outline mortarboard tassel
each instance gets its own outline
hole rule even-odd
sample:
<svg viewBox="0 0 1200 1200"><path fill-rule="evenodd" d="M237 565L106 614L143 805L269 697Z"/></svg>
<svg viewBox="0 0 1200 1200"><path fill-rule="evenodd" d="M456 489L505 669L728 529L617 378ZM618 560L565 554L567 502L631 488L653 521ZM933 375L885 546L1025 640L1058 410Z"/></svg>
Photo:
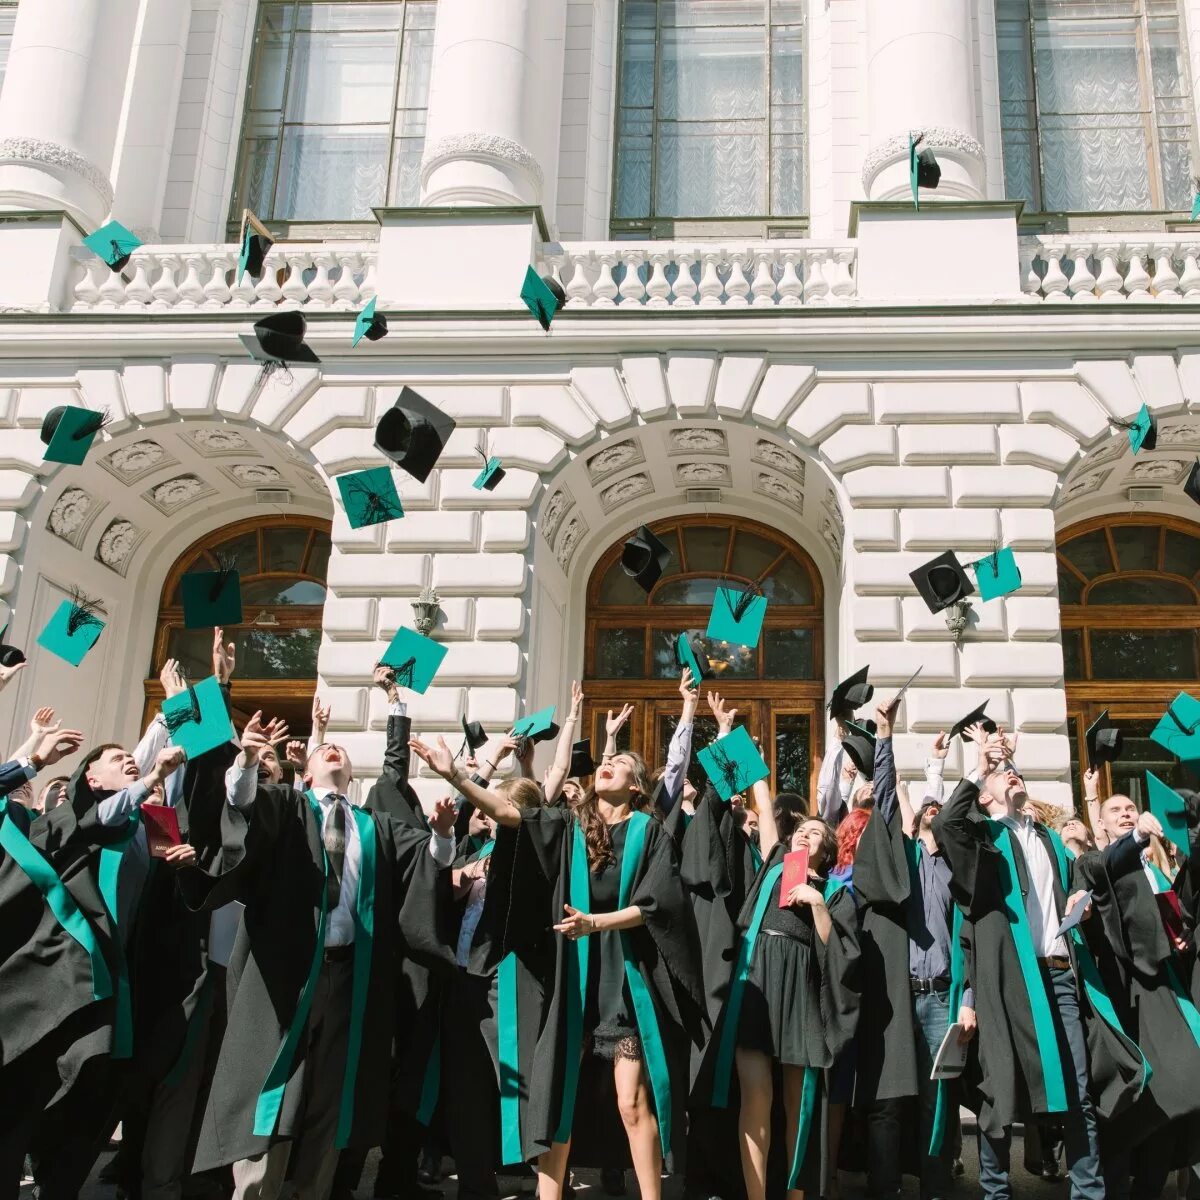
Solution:
<svg viewBox="0 0 1200 1200"><path fill-rule="evenodd" d="M367 525L402 518L404 513L386 497L374 488L360 479L353 479L348 487L350 494L363 503L363 515L362 524Z"/></svg>
<svg viewBox="0 0 1200 1200"><path fill-rule="evenodd" d="M70 594L72 606L67 622L67 636L73 636L86 627L94 625L103 625L102 621L96 614L100 606L100 601L86 597L82 592L73 588Z"/></svg>
<svg viewBox="0 0 1200 1200"><path fill-rule="evenodd" d="M71 436L74 441L81 441L91 438L103 428L109 425L111 421L111 412L106 408L102 410L90 412L87 418L81 420L79 427Z"/></svg>
<svg viewBox="0 0 1200 1200"><path fill-rule="evenodd" d="M729 756L720 745L719 740L712 744L711 751L715 764L725 783L727 791L732 795L743 790L739 787L740 771L737 761Z"/></svg>
<svg viewBox="0 0 1200 1200"><path fill-rule="evenodd" d="M761 594L761 587L756 581L745 588L741 588L730 583L724 583L722 593L726 603L730 605L730 610L735 623L740 623L750 606ZM730 604L729 597L729 593L734 591L738 592L738 599L735 604Z"/></svg>
<svg viewBox="0 0 1200 1200"><path fill-rule="evenodd" d="M1166 713L1184 735L1189 737L1193 735L1200 726L1200 721L1194 722L1186 727L1175 712L1173 705L1169 705Z"/></svg>
<svg viewBox="0 0 1200 1200"><path fill-rule="evenodd" d="M416 661L415 656L407 659L404 663L392 668L396 685L411 690L415 671Z"/></svg>
<svg viewBox="0 0 1200 1200"><path fill-rule="evenodd" d="M164 714L164 720L170 734L174 735L185 725L190 722L200 724L202 720L201 710L194 686L189 682L187 689L189 703L187 708L172 709L169 713Z"/></svg>
<svg viewBox="0 0 1200 1200"><path fill-rule="evenodd" d="M218 554L216 577L210 590L208 598L211 605L216 603L232 575L238 571L237 559L231 556Z"/></svg>

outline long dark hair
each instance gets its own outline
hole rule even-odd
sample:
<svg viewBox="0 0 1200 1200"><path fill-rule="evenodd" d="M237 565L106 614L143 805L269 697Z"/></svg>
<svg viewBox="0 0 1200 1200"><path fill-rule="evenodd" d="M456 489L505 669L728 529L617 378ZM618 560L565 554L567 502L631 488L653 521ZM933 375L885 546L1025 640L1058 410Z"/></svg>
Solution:
<svg viewBox="0 0 1200 1200"><path fill-rule="evenodd" d="M570 803L569 808L583 828L589 868L594 871L609 863L615 863L610 831L599 811L594 782L577 801ZM654 815L649 771L641 755L632 751L620 751L621 755L630 759L633 764L632 805L636 811L644 811Z"/></svg>
<svg viewBox="0 0 1200 1200"><path fill-rule="evenodd" d="M781 792L775 798L773 804L779 840L789 848L795 832L809 817L807 800L795 792ZM764 856L770 853L771 847L763 847Z"/></svg>

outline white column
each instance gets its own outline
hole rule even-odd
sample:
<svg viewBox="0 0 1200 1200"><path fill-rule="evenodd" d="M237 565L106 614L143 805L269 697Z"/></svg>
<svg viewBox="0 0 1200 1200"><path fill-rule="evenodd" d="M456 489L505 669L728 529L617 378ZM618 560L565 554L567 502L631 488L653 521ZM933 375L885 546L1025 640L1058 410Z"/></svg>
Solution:
<svg viewBox="0 0 1200 1200"><path fill-rule="evenodd" d="M63 209L89 228L106 218L114 198L110 175L138 9L137 0L32 0L19 6L0 108L0 209Z"/></svg>
<svg viewBox="0 0 1200 1200"><path fill-rule="evenodd" d="M985 194L985 166L975 109L974 56L969 5L963 0L923 0L918 4L898 3L894 0L867 0L868 44L868 113L869 151L863 167L863 186L870 200L896 199L909 196L908 139L910 132L922 131L936 154L943 173L938 191L928 193L928 198L982 199Z"/></svg>
<svg viewBox="0 0 1200 1200"><path fill-rule="evenodd" d="M555 171L562 86L561 47L566 5L558 0L439 0L422 177L422 204L428 206L463 205L535 205L544 200L544 180ZM558 47L558 66L551 70L554 46Z"/></svg>

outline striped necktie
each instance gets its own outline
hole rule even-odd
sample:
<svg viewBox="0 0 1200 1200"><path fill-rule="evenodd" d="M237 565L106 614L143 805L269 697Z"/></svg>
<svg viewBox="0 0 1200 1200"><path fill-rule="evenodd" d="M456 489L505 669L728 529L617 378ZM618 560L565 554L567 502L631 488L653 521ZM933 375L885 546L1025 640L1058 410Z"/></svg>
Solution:
<svg viewBox="0 0 1200 1200"><path fill-rule="evenodd" d="M332 911L340 902L341 884L346 846L346 817L341 796L333 793L332 806L323 828L323 840L328 862L329 870L326 879L326 895L327 911Z"/></svg>

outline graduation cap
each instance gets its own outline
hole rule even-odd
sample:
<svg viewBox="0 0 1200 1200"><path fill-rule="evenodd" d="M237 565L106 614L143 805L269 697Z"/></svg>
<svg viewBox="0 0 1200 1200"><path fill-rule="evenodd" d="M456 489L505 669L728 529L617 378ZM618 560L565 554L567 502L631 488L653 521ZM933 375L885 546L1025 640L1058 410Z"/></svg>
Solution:
<svg viewBox="0 0 1200 1200"><path fill-rule="evenodd" d="M981 724L985 732L989 734L997 732L998 725L985 714L988 701L984 702L954 724L949 731L948 741L952 741L957 736L961 736L964 742L968 740L967 730L977 724Z"/></svg>
<svg viewBox="0 0 1200 1200"><path fill-rule="evenodd" d="M861 724L848 720L845 724L847 734L842 740L842 746L853 762L860 774L865 778L873 778L875 761L876 739L872 723Z"/></svg>
<svg viewBox="0 0 1200 1200"><path fill-rule="evenodd" d="M54 406L45 414L40 431L40 438L45 445L44 460L72 465L82 464L98 433L109 421L109 411L97 411L77 406Z"/></svg>
<svg viewBox="0 0 1200 1200"><path fill-rule="evenodd" d="M1089 765L1093 770L1099 767L1102 763L1114 761L1120 757L1123 745L1121 730L1111 724L1107 708L1086 731L1086 741L1088 752Z"/></svg>
<svg viewBox="0 0 1200 1200"><path fill-rule="evenodd" d="M923 149L917 150L924 138L924 133L918 133L909 137L909 160L910 184L915 208L919 209L918 188L923 187L933 190L937 188L940 181L941 169L931 148L927 146Z"/></svg>
<svg viewBox="0 0 1200 1200"><path fill-rule="evenodd" d="M571 758L568 774L574 778L585 778L595 774L596 764L592 755L591 740L582 740L573 743Z"/></svg>
<svg viewBox="0 0 1200 1200"><path fill-rule="evenodd" d="M163 701L162 714L172 742L186 751L189 759L193 759L234 739L235 735L228 708L215 674L195 684L189 684L184 691Z"/></svg>
<svg viewBox="0 0 1200 1200"><path fill-rule="evenodd" d="M691 672L692 688L698 689L702 679L711 678L713 674L709 658L704 648L703 639L697 630L682 632L676 637L674 646L676 663L681 670L685 668Z"/></svg>
<svg viewBox="0 0 1200 1200"><path fill-rule="evenodd" d="M553 722L555 707L551 705L519 720L513 726L512 733L513 737L525 737L535 743L556 738L559 732L559 726Z"/></svg>
<svg viewBox="0 0 1200 1200"><path fill-rule="evenodd" d="M738 644L753 648L758 645L768 604L767 598L762 595L756 584L745 588L718 586L711 611L706 636L711 639Z"/></svg>
<svg viewBox="0 0 1200 1200"><path fill-rule="evenodd" d="M6 644L0 644L0 666L5 667L11 667L16 666L26 661L23 651L16 647ZM4 635L0 630L0 638Z"/></svg>
<svg viewBox="0 0 1200 1200"><path fill-rule="evenodd" d="M698 753L697 757L722 799L729 800L731 796L746 791L756 782L769 776L770 770L746 728L738 725L725 737L717 739Z"/></svg>
<svg viewBox="0 0 1200 1200"><path fill-rule="evenodd" d="M446 646L407 628L399 628L379 663L394 670L396 685L423 695L428 689L447 652Z"/></svg>
<svg viewBox="0 0 1200 1200"><path fill-rule="evenodd" d="M493 491L504 478L506 473L498 457L490 457L482 451L479 452L484 461L484 466L473 482L473 489Z"/></svg>
<svg viewBox="0 0 1200 1200"><path fill-rule="evenodd" d="M127 263L132 253L143 244L137 236L117 221L110 221L83 239L83 244L103 259L114 273L119 273Z"/></svg>
<svg viewBox="0 0 1200 1200"><path fill-rule="evenodd" d="M293 309L268 314L253 325L253 335L239 335L243 345L254 358L265 363L268 369L289 363L320 363L319 359L313 350L305 343L306 321L302 313Z"/></svg>
<svg viewBox="0 0 1200 1200"><path fill-rule="evenodd" d="M868 703L873 698L874 688L867 681L869 666L865 666L844 680L838 683L834 689L828 706L830 716L835 719L849 718L859 708Z"/></svg>
<svg viewBox="0 0 1200 1200"><path fill-rule="evenodd" d="M244 209L239 240L240 250L237 269L236 282L240 284L243 276L247 272L254 278L259 277L262 272L266 256L274 243L274 237L249 209Z"/></svg>
<svg viewBox="0 0 1200 1200"><path fill-rule="evenodd" d="M455 420L406 385L393 406L382 416L376 427L375 447L419 482L426 481L456 426Z"/></svg>
<svg viewBox="0 0 1200 1200"><path fill-rule="evenodd" d="M550 276L540 277L532 266L528 266L519 296L538 321L544 331L549 331L552 321L557 313L566 303L565 292L559 283Z"/></svg>
<svg viewBox="0 0 1200 1200"><path fill-rule="evenodd" d="M218 570L186 573L181 579L180 588L186 629L199 629L238 625L244 620L240 585L240 574L234 560L220 562Z"/></svg>
<svg viewBox="0 0 1200 1200"><path fill-rule="evenodd" d="M1194 197L1189 220L1196 221L1200 216L1200 178L1193 176Z"/></svg>
<svg viewBox="0 0 1200 1200"><path fill-rule="evenodd" d="M1198 458L1191 469L1183 489L1186 495L1196 503L1200 505L1200 458Z"/></svg>
<svg viewBox="0 0 1200 1200"><path fill-rule="evenodd" d="M1165 713L1150 734L1151 739L1183 761L1191 763L1200 760L1200 702L1185 692L1181 692L1172 700Z"/></svg>
<svg viewBox="0 0 1200 1200"><path fill-rule="evenodd" d="M70 598L61 603L37 639L37 644L74 666L79 666L86 653L94 646L105 626L103 619L98 615L99 601L88 598L78 591L73 591Z"/></svg>
<svg viewBox="0 0 1200 1200"><path fill-rule="evenodd" d="M383 466L335 477L349 524L356 529L404 517L402 505L390 468Z"/></svg>
<svg viewBox="0 0 1200 1200"><path fill-rule="evenodd" d="M643 525L623 544L621 565L626 574L632 577L648 594L661 576L671 558L671 551L647 526Z"/></svg>
<svg viewBox="0 0 1200 1200"><path fill-rule="evenodd" d="M365 307L356 316L352 345L354 349L364 337L368 340L375 341L382 339L388 332L386 317L382 314L376 314L377 297L372 297Z"/></svg>
<svg viewBox="0 0 1200 1200"><path fill-rule="evenodd" d="M1157 440L1157 422L1144 402L1133 421L1125 421L1112 418L1112 423L1118 427L1126 430L1132 452L1136 455L1141 449L1152 450L1156 448Z"/></svg>
<svg viewBox="0 0 1200 1200"><path fill-rule="evenodd" d="M1020 588L1022 580L1013 550L1008 547L995 549L992 554L970 565L975 573L981 599L985 602L1014 592Z"/></svg>
<svg viewBox="0 0 1200 1200"><path fill-rule="evenodd" d="M931 613L936 614L965 597L973 594L974 590L962 566L953 552L947 551L910 573L910 577Z"/></svg>
<svg viewBox="0 0 1200 1200"><path fill-rule="evenodd" d="M459 757L466 751L472 754L487 743L488 736L481 723L476 721L468 722L465 716L462 716L461 723L464 735L464 743L455 757Z"/></svg>
<svg viewBox="0 0 1200 1200"><path fill-rule="evenodd" d="M1159 821L1163 828L1164 836L1176 846L1184 856L1188 856L1190 852L1186 802L1176 791L1165 784L1150 771L1146 771L1148 786L1147 808Z"/></svg>

